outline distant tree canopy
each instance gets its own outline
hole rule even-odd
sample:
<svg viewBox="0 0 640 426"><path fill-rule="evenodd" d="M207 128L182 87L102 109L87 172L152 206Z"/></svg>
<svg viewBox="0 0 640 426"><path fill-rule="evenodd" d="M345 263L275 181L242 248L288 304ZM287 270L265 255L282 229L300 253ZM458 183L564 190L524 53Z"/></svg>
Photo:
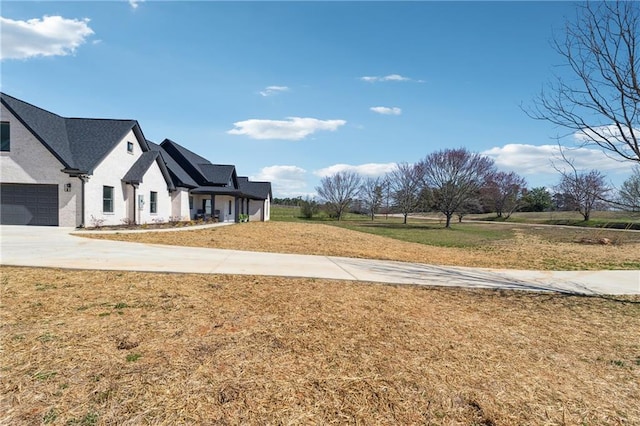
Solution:
<svg viewBox="0 0 640 426"><path fill-rule="evenodd" d="M552 196L550 192L544 187L535 187L529 190L525 190L523 196L522 201L523 205L521 210L527 212L542 212L547 210L551 208L552 204Z"/></svg>
<svg viewBox="0 0 640 426"><path fill-rule="evenodd" d="M562 177L552 192L544 186L527 189L525 179L514 172L497 171L494 161L486 156L461 148L440 150L426 156L422 161L415 163L400 162L382 178L364 178L356 173L347 171L324 177L316 189L322 203L306 198L278 199L274 202L294 204L300 207L302 216L310 218L322 208L330 217L342 220L344 213L348 211L360 214L366 214L373 220L381 212L401 214L406 225L409 214L421 211L435 211L443 214L446 220L445 227L451 227L451 218L456 215L460 222L465 215L494 212L498 218L507 219L516 211L539 212L554 210L579 211L587 221L593 210L606 207L605 196L610 190L603 174L596 170L585 172L576 169L571 161L563 157L570 169L556 169ZM632 210L640 210L640 165L619 191L618 207L625 205Z"/></svg>
<svg viewBox="0 0 640 426"><path fill-rule="evenodd" d="M636 166L633 171L633 173L623 184L619 192L619 200L617 204L623 209L629 211L636 212L640 211L640 166Z"/></svg>
<svg viewBox="0 0 640 426"><path fill-rule="evenodd" d="M451 217L465 206L481 189L495 172L494 161L488 157L462 149L446 149L429 154L420 164L424 184L430 188L433 194L433 205L435 209L445 215L447 228L450 227Z"/></svg>
<svg viewBox="0 0 640 426"><path fill-rule="evenodd" d="M347 211L349 206L359 193L362 179L361 176L354 172L345 171L321 178L320 185L316 189L320 198L326 201L327 206L334 211L339 221L341 220L343 213Z"/></svg>
<svg viewBox="0 0 640 426"><path fill-rule="evenodd" d="M302 197L298 196L300 197L290 198L273 198L273 204L275 205L292 206L298 206L302 200Z"/></svg>

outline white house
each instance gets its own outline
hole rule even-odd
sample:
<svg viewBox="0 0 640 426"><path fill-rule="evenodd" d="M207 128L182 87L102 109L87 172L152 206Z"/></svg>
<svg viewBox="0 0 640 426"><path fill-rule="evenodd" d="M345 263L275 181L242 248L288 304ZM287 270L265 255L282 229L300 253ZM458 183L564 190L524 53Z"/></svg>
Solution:
<svg viewBox="0 0 640 426"><path fill-rule="evenodd" d="M248 215L250 220L268 221L270 217L270 204L272 197L271 186L270 182L253 182L244 177L237 177L235 166L231 165L212 164L206 159L198 155L172 140L165 139L159 146L149 142L150 146L157 147L165 161L176 188L189 188L189 212L192 218L213 216L222 222L237 222L241 215Z"/></svg>
<svg viewBox="0 0 640 426"><path fill-rule="evenodd" d="M222 221L238 221L240 214L250 214L253 220L268 220L271 195L270 183L243 181L244 191L240 188L234 165L215 165L168 139L158 146L146 140L137 121L103 119L65 118L5 94L1 92L0 201L0 224L44 225L78 227L104 225L139 224L172 220L187 220L200 217L215 217Z"/></svg>

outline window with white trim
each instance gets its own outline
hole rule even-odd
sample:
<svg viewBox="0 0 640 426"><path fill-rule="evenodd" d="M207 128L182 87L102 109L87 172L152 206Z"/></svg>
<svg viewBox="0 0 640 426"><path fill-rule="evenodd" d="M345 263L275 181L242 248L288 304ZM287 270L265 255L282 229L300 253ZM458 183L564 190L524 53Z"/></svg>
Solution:
<svg viewBox="0 0 640 426"><path fill-rule="evenodd" d="M133 154L134 148L134 144L131 142L127 142L127 152L131 154Z"/></svg>
<svg viewBox="0 0 640 426"><path fill-rule="evenodd" d="M150 194L150 213L157 213L157 192L151 191Z"/></svg>
<svg viewBox="0 0 640 426"><path fill-rule="evenodd" d="M103 186L103 213L113 213L114 211L114 202L113 198L114 194L114 187L108 186Z"/></svg>

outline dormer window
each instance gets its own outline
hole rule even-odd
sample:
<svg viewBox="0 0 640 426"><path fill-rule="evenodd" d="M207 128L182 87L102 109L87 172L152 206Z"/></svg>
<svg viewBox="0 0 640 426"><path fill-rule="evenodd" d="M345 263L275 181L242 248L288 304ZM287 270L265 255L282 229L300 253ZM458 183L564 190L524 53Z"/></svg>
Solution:
<svg viewBox="0 0 640 426"><path fill-rule="evenodd" d="M131 142L127 142L127 151L128 153L133 154L134 146L135 145Z"/></svg>

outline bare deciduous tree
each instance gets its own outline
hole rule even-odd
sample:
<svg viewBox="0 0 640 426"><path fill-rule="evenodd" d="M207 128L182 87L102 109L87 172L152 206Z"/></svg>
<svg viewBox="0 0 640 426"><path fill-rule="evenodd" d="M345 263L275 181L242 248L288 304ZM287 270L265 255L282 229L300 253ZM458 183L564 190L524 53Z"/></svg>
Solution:
<svg viewBox="0 0 640 426"><path fill-rule="evenodd" d="M498 172L489 176L483 191L486 200L495 211L498 217L503 217L507 220L515 210L521 205L522 197L526 188L526 180L514 172L507 173L505 172Z"/></svg>
<svg viewBox="0 0 640 426"><path fill-rule="evenodd" d="M429 154L421 163L425 184L432 189L434 200L434 207L446 216L446 227L449 229L452 215L474 196L485 182L486 178L495 172L494 161L487 157L462 148L458 149L446 149Z"/></svg>
<svg viewBox="0 0 640 426"><path fill-rule="evenodd" d="M361 176L354 172L344 171L330 176L323 177L320 182L320 186L315 188L320 198L326 201L336 213L338 220L341 220L343 214L348 208L353 199L357 196L361 183Z"/></svg>
<svg viewBox="0 0 640 426"><path fill-rule="evenodd" d="M419 206L421 201L420 194L422 186L422 171L419 164L414 165L404 162L397 164L395 168L389 173L387 177L391 191L391 195L394 204L403 215L403 224L407 223L408 214L415 212Z"/></svg>
<svg viewBox="0 0 640 426"><path fill-rule="evenodd" d="M563 172L560 182L556 190L566 196L580 213L583 217L585 221L589 221L591 212L601 203L603 203L604 198L610 190L605 181L605 176L597 170L592 170L589 172L579 172L571 165L572 170L569 172Z"/></svg>
<svg viewBox="0 0 640 426"><path fill-rule="evenodd" d="M376 212L380 209L383 201L383 179L378 177L379 178L368 178L364 180L360 188L360 197L369 213L372 221L374 220Z"/></svg>
<svg viewBox="0 0 640 426"><path fill-rule="evenodd" d="M572 75L568 78L556 77L534 102L533 110L526 112L533 118L546 120L571 130L586 144L598 146L606 152L625 159L640 162L640 3L632 1L603 1L580 4L576 21L567 23L564 39L555 39L554 47L568 65Z"/></svg>
<svg viewBox="0 0 640 426"><path fill-rule="evenodd" d="M623 183L619 193L619 200L616 204L625 210L627 210L635 212L640 211L640 166L636 166L633 171L633 174Z"/></svg>

